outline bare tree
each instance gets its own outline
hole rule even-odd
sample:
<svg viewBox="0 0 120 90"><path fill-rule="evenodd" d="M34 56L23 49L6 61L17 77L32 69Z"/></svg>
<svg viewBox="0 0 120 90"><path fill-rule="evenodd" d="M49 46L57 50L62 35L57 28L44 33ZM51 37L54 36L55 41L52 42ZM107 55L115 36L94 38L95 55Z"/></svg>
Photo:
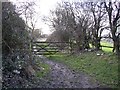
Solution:
<svg viewBox="0 0 120 90"><path fill-rule="evenodd" d="M88 30L91 24L91 20L90 22L91 17L90 17L89 13L82 12L82 14L80 10L83 8L78 7L80 8L73 7L77 4L73 3L67 2L62 2L62 4L58 4L58 6L55 11L52 11L52 17L49 21L52 23L52 27L53 26L55 31L58 31L59 35L62 34L62 38L63 36L62 32L64 31L64 35L65 33L67 38L68 37L67 41L68 39L71 42L76 42L77 46L77 51L84 50L85 48L89 48L88 35Z"/></svg>
<svg viewBox="0 0 120 90"><path fill-rule="evenodd" d="M108 3L106 2L104 2L105 7L107 12L109 21L110 29L112 36L112 37L114 44L113 52L116 50L117 55L120 51L119 48L120 48L119 41L119 34L117 34L118 27L120 26L119 19L120 21L120 2L113 2L109 1Z"/></svg>
<svg viewBox="0 0 120 90"><path fill-rule="evenodd" d="M100 50L100 44L102 31L106 28L108 27L105 25L106 20L105 17L106 19L106 14L103 2L86 2L85 6L91 15L93 19L92 35L93 37L92 36L93 43L95 46L96 50Z"/></svg>
<svg viewBox="0 0 120 90"><path fill-rule="evenodd" d="M23 2L19 4L21 5L17 7L19 8L18 9L17 12L20 13L18 14L22 16L25 21L26 26L26 30L28 30L31 38L29 46L30 54L30 60L27 62L29 63L35 68L37 68L35 64L34 63L33 55L32 50L32 46L34 39L35 41L35 36L34 36L36 32L35 30L39 30L37 29L36 28L36 24L38 20L39 16L36 12L35 10L35 6L36 6L35 2ZM35 17L38 16L37 18Z"/></svg>
<svg viewBox="0 0 120 90"><path fill-rule="evenodd" d="M34 33L36 29L35 29L37 21L38 23L38 18L40 18L40 17L35 10L36 3L34 2L21 2L19 7L18 5L18 9L17 12L24 18L26 25L26 29L30 31L31 37L32 42L34 40L33 33Z"/></svg>

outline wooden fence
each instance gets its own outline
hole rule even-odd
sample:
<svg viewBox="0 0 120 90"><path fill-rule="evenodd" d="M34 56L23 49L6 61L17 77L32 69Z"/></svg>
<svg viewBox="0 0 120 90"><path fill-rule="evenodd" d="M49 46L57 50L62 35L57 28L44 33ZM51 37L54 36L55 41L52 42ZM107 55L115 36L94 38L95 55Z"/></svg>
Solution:
<svg viewBox="0 0 120 90"><path fill-rule="evenodd" d="M70 42L33 42L32 45L32 52L37 55L51 55L57 53L57 52L68 53L70 52L72 47L71 46Z"/></svg>

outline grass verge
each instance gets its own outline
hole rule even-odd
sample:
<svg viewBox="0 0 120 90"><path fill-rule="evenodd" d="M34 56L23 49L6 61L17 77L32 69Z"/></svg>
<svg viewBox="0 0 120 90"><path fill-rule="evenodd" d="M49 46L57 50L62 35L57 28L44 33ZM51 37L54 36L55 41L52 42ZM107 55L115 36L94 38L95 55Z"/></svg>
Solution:
<svg viewBox="0 0 120 90"><path fill-rule="evenodd" d="M50 66L49 65L42 62L41 62L39 57L37 58L38 60L36 62L37 67L38 65L39 70L36 71L36 76L40 78L44 77L45 76L49 73L50 69Z"/></svg>

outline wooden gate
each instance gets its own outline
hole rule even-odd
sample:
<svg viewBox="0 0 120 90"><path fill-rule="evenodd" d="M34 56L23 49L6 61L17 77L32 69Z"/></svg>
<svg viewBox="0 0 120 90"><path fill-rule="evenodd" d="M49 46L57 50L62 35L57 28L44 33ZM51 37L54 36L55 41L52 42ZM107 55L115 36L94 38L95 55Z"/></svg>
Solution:
<svg viewBox="0 0 120 90"><path fill-rule="evenodd" d="M32 52L36 55L52 55L58 52L66 53L70 53L71 49L71 44L68 42L33 42L32 47Z"/></svg>

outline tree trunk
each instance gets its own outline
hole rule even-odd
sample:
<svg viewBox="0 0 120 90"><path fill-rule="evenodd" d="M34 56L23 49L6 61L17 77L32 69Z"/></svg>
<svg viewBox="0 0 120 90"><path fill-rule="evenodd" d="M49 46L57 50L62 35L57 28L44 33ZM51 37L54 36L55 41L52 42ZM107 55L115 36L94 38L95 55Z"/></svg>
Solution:
<svg viewBox="0 0 120 90"><path fill-rule="evenodd" d="M114 37L113 40L114 41L113 44L114 42L113 46L114 44L113 48L113 52L115 52L115 50L118 55L120 51L119 49L120 45L119 47L119 37Z"/></svg>
<svg viewBox="0 0 120 90"><path fill-rule="evenodd" d="M96 38L95 41L95 49L97 50L101 50L100 47L100 38Z"/></svg>
<svg viewBox="0 0 120 90"><path fill-rule="evenodd" d="M77 41L77 51L78 53L81 49L82 50L81 42L79 41Z"/></svg>
<svg viewBox="0 0 120 90"><path fill-rule="evenodd" d="M83 44L84 49L90 49L88 37L86 36L85 35L84 42L84 46Z"/></svg>

